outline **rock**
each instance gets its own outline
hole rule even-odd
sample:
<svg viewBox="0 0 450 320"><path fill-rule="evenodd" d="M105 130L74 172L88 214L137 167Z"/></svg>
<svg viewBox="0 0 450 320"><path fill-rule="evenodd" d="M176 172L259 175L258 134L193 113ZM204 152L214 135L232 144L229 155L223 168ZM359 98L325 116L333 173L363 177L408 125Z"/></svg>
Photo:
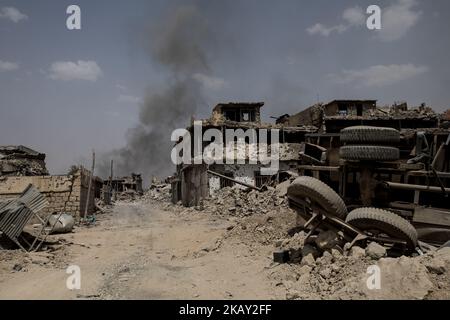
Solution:
<svg viewBox="0 0 450 320"><path fill-rule="evenodd" d="M386 253L386 248L379 244L375 242L371 242L367 247L365 251L365 254L371 258L375 260L378 260L386 256L387 252Z"/></svg>
<svg viewBox="0 0 450 320"><path fill-rule="evenodd" d="M306 273L302 275L301 275L296 284L298 288L308 288L310 285L311 275L310 273L306 274Z"/></svg>
<svg viewBox="0 0 450 320"><path fill-rule="evenodd" d="M19 264L15 264L12 269L15 271L19 272L20 271L23 269L23 266Z"/></svg>
<svg viewBox="0 0 450 320"><path fill-rule="evenodd" d="M339 260L343 258L343 256L341 252L339 250L335 249L331 249L331 253L333 257L335 260Z"/></svg>
<svg viewBox="0 0 450 320"><path fill-rule="evenodd" d="M356 246L353 246L350 251L350 256L356 258L361 258L365 257L366 253L365 250L360 247Z"/></svg>
<svg viewBox="0 0 450 320"><path fill-rule="evenodd" d="M307 265L307 266L311 266L315 265L315 260L313 254L312 255L311 253L307 255L302 258L301 263L302 266Z"/></svg>
<svg viewBox="0 0 450 320"><path fill-rule="evenodd" d="M425 265L428 271L435 274L440 275L444 274L446 271L446 266L445 262L440 259L436 258L434 258L429 261L426 262Z"/></svg>
<svg viewBox="0 0 450 320"><path fill-rule="evenodd" d="M338 243L338 234L331 230L327 230L329 231L321 231L315 240L315 242L318 248L324 251L325 250L329 250L335 247Z"/></svg>
<svg viewBox="0 0 450 320"><path fill-rule="evenodd" d="M325 251L320 259L321 260L321 264L325 265L326 264L332 264L333 262L333 257L331 253L327 251Z"/></svg>
<svg viewBox="0 0 450 320"><path fill-rule="evenodd" d="M302 266L298 271L298 274L301 276L305 274L310 274L312 270L312 267L308 265L306 265Z"/></svg>
<svg viewBox="0 0 450 320"><path fill-rule="evenodd" d="M48 264L53 256L54 255L44 252L33 252L29 254L29 255L33 264L37 264L42 265Z"/></svg>

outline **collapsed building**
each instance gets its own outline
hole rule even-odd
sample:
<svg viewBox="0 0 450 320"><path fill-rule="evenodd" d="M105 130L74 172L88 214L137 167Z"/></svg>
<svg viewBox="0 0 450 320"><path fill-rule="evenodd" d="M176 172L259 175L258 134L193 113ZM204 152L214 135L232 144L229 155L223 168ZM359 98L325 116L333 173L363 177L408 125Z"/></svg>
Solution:
<svg viewBox="0 0 450 320"><path fill-rule="evenodd" d="M17 198L30 185L36 187L45 197L49 204L39 213L45 218L52 214L63 212L71 215L78 220L96 211L95 204L95 198L99 196L100 192L101 179L97 177L92 177L91 190L89 193L89 181L91 178L91 172L81 167L77 172L72 175L23 176L7 176L0 177L0 201Z"/></svg>
<svg viewBox="0 0 450 320"><path fill-rule="evenodd" d="M172 182L172 202L180 201L186 206L196 206L221 188L235 186L260 190L270 183L282 182L281 173L288 172L293 175L310 176L325 183L350 207L370 207L383 208L405 218L412 223L417 230L420 239L440 244L450 238L449 205L447 198L450 188L450 132L445 115L438 114L424 104L416 108L409 109L407 103L398 103L388 107L377 107L377 100L334 100L326 104L316 104L292 116L286 114L278 118L275 124L261 123L261 109L264 103L230 103L217 105L209 119L201 120L201 134L212 128L222 133L221 138L226 146L225 132L229 129L279 130L279 169L270 176L260 174L265 167L263 163L251 163L247 161L251 153L249 145L262 142L246 136L244 145L237 146L231 155L235 156L239 148L244 149L245 159L237 157L237 162L230 164L226 161L229 155L224 151L223 164L202 162L184 163L177 166L177 173ZM210 139L201 142L200 155L210 144ZM187 130L189 134L195 133L195 120ZM191 152L195 159L195 142L191 141ZM269 146L274 145L273 141L261 141Z"/></svg>
<svg viewBox="0 0 450 320"><path fill-rule="evenodd" d="M102 199L103 203L109 205L112 200L122 200L133 199L137 196L142 196L144 192L143 189L143 185L142 174L133 173L129 176L119 177L114 177L110 176L108 180L103 181L102 189L100 198Z"/></svg>
<svg viewBox="0 0 450 320"><path fill-rule="evenodd" d="M95 204L95 198L100 198L101 190L103 182L99 177L93 177L89 171L82 167L79 167L68 175L49 175L45 162L46 155L24 146L2 146L0 149L0 202L12 199L19 197L28 186L32 185L40 191L45 197L48 204L41 212L42 217L45 218L54 213L66 212L75 218L79 219L96 211Z"/></svg>
<svg viewBox="0 0 450 320"><path fill-rule="evenodd" d="M252 103L232 102L234 103L221 103L214 107L211 118L197 121L193 120L191 126L187 130L190 135L195 135L194 123L200 123L201 137L207 130L212 129L219 133L222 139L223 157L209 166L205 161L194 164L178 164L176 177L172 181L172 199L174 203L180 201L186 206L196 206L205 198L213 194L218 190L228 186L232 186L236 183L244 187L261 188L269 182L273 175L262 174L262 169L268 166L264 161L260 161L264 152L270 153L272 145L270 131L279 130L279 167L276 174L289 171L295 171L299 160L300 142L304 140L305 134L316 132L317 128L309 125L303 126L294 126L263 123L261 119L261 109L265 103L260 102ZM238 138L232 134L239 131L246 135L244 144L236 143L232 145L233 150L227 150L227 135L231 132L231 137L235 143ZM203 154L209 143L202 140L199 153ZM265 150L257 149L258 143L266 146ZM195 158L194 149L194 140L192 144L192 158ZM250 161L252 157L258 161Z"/></svg>
<svg viewBox="0 0 450 320"><path fill-rule="evenodd" d="M0 176L42 176L49 175L45 165L45 159L46 155L21 145L19 146L0 146Z"/></svg>
<svg viewBox="0 0 450 320"><path fill-rule="evenodd" d="M432 143L431 155L435 154L440 144L446 141L448 131L443 125L445 117L436 113L424 104L415 109L409 109L406 103L400 103L387 107L377 107L377 100L334 100L326 104L318 103L294 115L285 114L277 119L275 124L262 123L261 118L261 109L265 103L221 103L214 107L210 118L201 120L201 136L207 129L216 129L222 133L224 148L226 148L226 129L240 130L254 129L257 133L262 130L279 130L279 173L288 172L306 174L303 165L319 165L338 166L340 159L339 152L341 144L340 131L345 128L360 125L395 128L401 132L401 139L397 146L400 150L401 158L406 161L412 157L416 142L416 132L420 129ZM257 138L246 137L245 145L235 145L234 159L238 163L228 164L225 151L223 164L213 164L199 163L177 165L177 174L172 182L173 192L173 202L181 201L186 206L198 205L200 200L213 194L219 189L237 184L247 187L261 188L273 180L273 176L261 174L261 168L266 167L260 163L250 163L249 158L251 151L249 145L261 143ZM189 134L194 135L194 119L188 129ZM210 144L202 141L200 153ZM269 136L266 148L270 150L271 144ZM194 141L192 141L192 154L194 158ZM337 174L331 175L337 184ZM245 155L245 159L239 159L239 155ZM275 177L275 182L280 182L279 177ZM320 175L315 171L314 176Z"/></svg>
<svg viewBox="0 0 450 320"><path fill-rule="evenodd" d="M143 193L142 177L141 174L132 173L131 176L121 177L116 177L109 180L104 180L104 186L110 187L112 191L117 193L124 192L135 192L139 194Z"/></svg>

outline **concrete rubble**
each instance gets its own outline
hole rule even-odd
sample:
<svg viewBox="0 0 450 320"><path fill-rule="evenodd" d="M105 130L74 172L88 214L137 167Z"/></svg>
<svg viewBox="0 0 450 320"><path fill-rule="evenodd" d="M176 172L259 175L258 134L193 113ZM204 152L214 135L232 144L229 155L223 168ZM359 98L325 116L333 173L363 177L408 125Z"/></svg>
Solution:
<svg viewBox="0 0 450 320"><path fill-rule="evenodd" d="M45 159L46 155L44 154L23 146L0 146L0 176L40 176L49 175L45 165Z"/></svg>

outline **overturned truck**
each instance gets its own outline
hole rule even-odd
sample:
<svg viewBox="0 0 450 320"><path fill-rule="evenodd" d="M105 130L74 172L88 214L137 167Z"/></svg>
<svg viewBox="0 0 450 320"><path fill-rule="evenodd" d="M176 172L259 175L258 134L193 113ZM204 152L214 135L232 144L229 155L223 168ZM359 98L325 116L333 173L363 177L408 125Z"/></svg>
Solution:
<svg viewBox="0 0 450 320"><path fill-rule="evenodd" d="M450 192L450 133L448 129L437 128L398 130L393 128L361 125L344 128L338 133L319 133L307 135L301 152L302 162L298 168L301 176L292 183L288 190L290 204L304 220L303 227L309 230L309 237L322 230L333 230L340 234L341 240L349 247L360 241L376 241L387 245L392 251L402 254L419 250L422 244L441 245L450 239L450 202L448 196Z"/></svg>

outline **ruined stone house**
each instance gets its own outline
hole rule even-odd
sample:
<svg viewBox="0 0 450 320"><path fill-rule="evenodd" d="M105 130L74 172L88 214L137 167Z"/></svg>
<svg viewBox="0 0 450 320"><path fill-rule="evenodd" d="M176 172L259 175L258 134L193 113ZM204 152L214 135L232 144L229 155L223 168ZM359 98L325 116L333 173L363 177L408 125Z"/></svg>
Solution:
<svg viewBox="0 0 450 320"><path fill-rule="evenodd" d="M222 133L224 149L226 148L227 129L240 130L254 129L256 133L254 137L247 137L244 146L236 144L233 155L241 162L235 161L230 164L226 150L224 150L223 164L214 163L209 165L204 162L197 164L184 164L177 166L177 176L172 182L173 202L181 201L186 206L198 205L202 199L211 195L221 188L233 186L234 182L207 172L211 171L236 180L251 186L259 188L268 183L270 179L276 179L276 177L262 174L261 169L268 166L259 161L251 164L250 157L250 152L259 152L256 146L261 143L261 131L269 132L274 129L279 130L279 172L288 171L295 171L299 160L300 142L304 140L304 134L315 132L317 128L310 126L298 126L292 127L285 125L262 123L261 118L261 109L265 103L260 102L254 103L222 103L213 108L212 116L208 119L201 120L201 134L210 129L218 130ZM271 150L270 133L267 133L266 149ZM201 155L210 142L202 142L201 149ZM188 129L193 136L194 130L194 121ZM250 151L249 145L256 148Z"/></svg>
<svg viewBox="0 0 450 320"><path fill-rule="evenodd" d="M87 201L89 184L91 177L90 172L82 167L78 168L73 173L65 175L49 175L45 163L45 159L46 155L24 146L4 146L0 148L0 201L19 197L26 187L31 184L37 188L48 200L49 205L39 213L44 218L53 213L66 212L78 219L84 216L87 203L87 215L91 214L96 211L95 204L95 199L100 197L100 191L103 183L101 179L97 177L92 177L91 190L89 193L89 201Z"/></svg>
<svg viewBox="0 0 450 320"><path fill-rule="evenodd" d="M20 146L0 146L0 176L39 176L48 175L45 163L45 159L46 155L24 146L18 145Z"/></svg>
<svg viewBox="0 0 450 320"><path fill-rule="evenodd" d="M47 198L49 205L39 213L41 217L46 217L51 214L63 212L68 213L77 219L84 217L87 200L90 175L89 171L81 167L75 174L71 175L26 176L4 176L0 177L0 201L18 197L30 183L34 186ZM89 215L95 212L95 199L100 193L99 186L102 182L100 178L94 176L89 198L87 214Z"/></svg>

